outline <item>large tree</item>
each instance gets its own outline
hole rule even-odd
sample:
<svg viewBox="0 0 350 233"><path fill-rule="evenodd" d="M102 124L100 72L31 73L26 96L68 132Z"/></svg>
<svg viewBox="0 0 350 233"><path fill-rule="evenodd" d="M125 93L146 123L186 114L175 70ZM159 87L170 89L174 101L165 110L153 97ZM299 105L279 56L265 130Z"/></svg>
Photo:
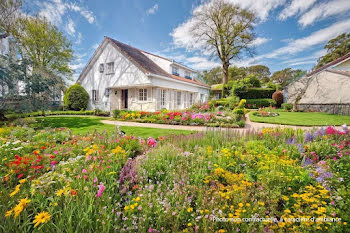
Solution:
<svg viewBox="0 0 350 233"><path fill-rule="evenodd" d="M271 80L277 83L283 87L284 87L293 81L303 76L306 72L302 70L298 69L299 70L294 70L290 68L285 68L287 69L282 69L284 70L274 72L272 76L271 75Z"/></svg>
<svg viewBox="0 0 350 233"><path fill-rule="evenodd" d="M250 12L223 0L215 0L205 4L193 13L193 26L190 31L192 35L198 43L205 45L205 49L218 57L222 61L223 75L223 84L227 84L229 77L229 71L230 61L235 58L237 59L244 51L251 53L251 45L254 38L253 29L253 24L255 20L255 16Z"/></svg>
<svg viewBox="0 0 350 233"><path fill-rule="evenodd" d="M19 44L21 56L32 62L34 72L44 72L53 75L63 77L68 77L73 73L69 65L69 64L73 57L73 52L71 43L57 27L53 25L44 18L36 17L26 17L18 20L18 27L14 34L14 36Z"/></svg>
<svg viewBox="0 0 350 233"><path fill-rule="evenodd" d="M341 57L350 52L350 33L344 33L332 39L323 47L327 50L327 54L323 56L318 60L318 64L315 67L315 69L319 68L328 63Z"/></svg>
<svg viewBox="0 0 350 233"><path fill-rule="evenodd" d="M8 37L13 31L17 20L20 15L20 8L22 5L22 0L0 0L0 39L2 39Z"/></svg>
<svg viewBox="0 0 350 233"><path fill-rule="evenodd" d="M244 67L230 66L229 69L229 80L240 80L244 79L247 75L247 69Z"/></svg>
<svg viewBox="0 0 350 233"><path fill-rule="evenodd" d="M215 67L210 70L206 71L203 71L201 74L201 76L208 85L210 85L222 83L223 75L222 68L220 67Z"/></svg>
<svg viewBox="0 0 350 233"><path fill-rule="evenodd" d="M265 80L266 78L268 79L271 74L269 67L262 65L255 65L247 68L248 73L251 74L255 74L258 79L261 80Z"/></svg>

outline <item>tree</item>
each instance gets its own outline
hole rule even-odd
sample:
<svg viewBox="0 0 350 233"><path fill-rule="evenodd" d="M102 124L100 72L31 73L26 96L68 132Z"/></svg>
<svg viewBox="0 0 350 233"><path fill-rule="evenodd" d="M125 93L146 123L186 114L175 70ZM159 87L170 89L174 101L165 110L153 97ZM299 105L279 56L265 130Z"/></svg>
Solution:
<svg viewBox="0 0 350 233"><path fill-rule="evenodd" d="M217 67L207 71L203 71L201 75L205 82L209 85L217 84L222 83L223 75L223 73L221 67Z"/></svg>
<svg viewBox="0 0 350 233"><path fill-rule="evenodd" d="M341 57L350 52L350 33L344 33L332 39L323 47L327 50L327 54L321 57L318 61L318 63L315 67L315 69L319 68L328 63Z"/></svg>
<svg viewBox="0 0 350 233"><path fill-rule="evenodd" d="M240 8L223 0L217 0L203 5L200 10L194 11L192 21L193 19L193 26L190 31L192 35L198 43L203 44L206 50L212 53L213 56L215 53L222 63L223 73L223 84L227 84L229 77L229 69L230 61L235 58L239 58L240 54L245 51L251 54L251 45L254 38L253 29L253 24L255 20L255 16L250 12Z"/></svg>
<svg viewBox="0 0 350 233"><path fill-rule="evenodd" d="M87 92L83 87L78 84L73 84L75 85L70 86L66 92L64 98L64 103L69 109L73 110L77 110L86 109L88 105L89 98L89 94Z"/></svg>
<svg viewBox="0 0 350 233"><path fill-rule="evenodd" d="M8 37L13 31L17 20L20 14L20 8L22 5L22 1L20 0L0 0L0 28L4 33L0 35L0 39L2 39Z"/></svg>
<svg viewBox="0 0 350 233"><path fill-rule="evenodd" d="M229 73L229 80L240 80L244 78L245 76L246 78L247 72L245 67L230 66L228 71Z"/></svg>
<svg viewBox="0 0 350 233"><path fill-rule="evenodd" d="M63 77L71 77L72 71L69 64L73 57L73 52L71 44L61 31L58 30L57 27L48 22L45 18L33 17L26 17L18 20L18 27L14 34L15 39L19 43L21 56L31 61L33 65L33 72L39 71L49 73L52 75Z"/></svg>
<svg viewBox="0 0 350 233"><path fill-rule="evenodd" d="M262 81L263 80L267 81L266 80L266 78L268 79L271 74L269 67L262 65L255 65L247 68L248 75L249 74L255 74L258 79Z"/></svg>
<svg viewBox="0 0 350 233"><path fill-rule="evenodd" d="M298 70L294 70L290 68L285 68L287 69L282 69L284 70L274 72L271 78L272 81L274 81L282 86L282 88L286 86L293 81L294 81L299 78L306 74L306 72L299 69Z"/></svg>

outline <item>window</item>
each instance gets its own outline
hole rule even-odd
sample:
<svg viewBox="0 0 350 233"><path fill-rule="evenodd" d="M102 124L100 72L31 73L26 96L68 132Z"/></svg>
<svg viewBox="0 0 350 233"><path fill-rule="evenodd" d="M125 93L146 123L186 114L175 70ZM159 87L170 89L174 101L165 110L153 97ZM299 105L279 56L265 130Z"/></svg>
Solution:
<svg viewBox="0 0 350 233"><path fill-rule="evenodd" d="M172 74L178 76L179 76L178 69L177 67L172 67Z"/></svg>
<svg viewBox="0 0 350 233"><path fill-rule="evenodd" d="M106 64L107 66L107 74L111 74L114 73L114 62L111 62Z"/></svg>
<svg viewBox="0 0 350 233"><path fill-rule="evenodd" d="M107 88L106 87L104 95L107 97L109 97L110 90L111 89Z"/></svg>
<svg viewBox="0 0 350 233"><path fill-rule="evenodd" d="M99 67L99 72L102 73L104 72L104 64L100 64Z"/></svg>
<svg viewBox="0 0 350 233"><path fill-rule="evenodd" d="M191 73L187 71L185 71L185 78L188 79L192 80Z"/></svg>
<svg viewBox="0 0 350 233"><path fill-rule="evenodd" d="M182 95L181 97L181 92L177 92L177 105L180 106L181 104L181 99Z"/></svg>
<svg viewBox="0 0 350 233"><path fill-rule="evenodd" d="M139 89L139 101L147 101L147 89Z"/></svg>
<svg viewBox="0 0 350 233"><path fill-rule="evenodd" d="M94 102L97 101L97 90L92 90L92 99Z"/></svg>
<svg viewBox="0 0 350 233"><path fill-rule="evenodd" d="M189 98L190 105L193 105L193 93L190 93Z"/></svg>
<svg viewBox="0 0 350 233"><path fill-rule="evenodd" d="M200 94L200 102L203 103L204 101L204 94Z"/></svg>
<svg viewBox="0 0 350 233"><path fill-rule="evenodd" d="M160 99L161 97L160 103L161 101L161 106L164 106L166 103L166 90L162 89L161 90L161 96Z"/></svg>

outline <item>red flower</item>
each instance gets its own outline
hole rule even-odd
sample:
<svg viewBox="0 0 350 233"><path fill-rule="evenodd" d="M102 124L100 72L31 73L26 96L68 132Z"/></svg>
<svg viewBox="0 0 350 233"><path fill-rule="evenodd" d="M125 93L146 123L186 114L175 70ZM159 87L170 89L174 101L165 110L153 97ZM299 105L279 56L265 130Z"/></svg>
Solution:
<svg viewBox="0 0 350 233"><path fill-rule="evenodd" d="M22 172L21 174L17 176L18 179L22 178L24 175Z"/></svg>
<svg viewBox="0 0 350 233"><path fill-rule="evenodd" d="M72 189L70 193L72 197L73 196L76 196L77 194L77 190L73 189Z"/></svg>

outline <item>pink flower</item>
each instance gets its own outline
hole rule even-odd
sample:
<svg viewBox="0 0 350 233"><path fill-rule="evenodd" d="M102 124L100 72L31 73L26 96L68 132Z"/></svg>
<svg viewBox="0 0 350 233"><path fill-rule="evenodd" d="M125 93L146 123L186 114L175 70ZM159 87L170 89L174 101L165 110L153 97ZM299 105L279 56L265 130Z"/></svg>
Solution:
<svg viewBox="0 0 350 233"><path fill-rule="evenodd" d="M105 187L102 183L102 181L99 186L98 184L99 190L97 192L96 197L101 197L103 192L104 192L105 188Z"/></svg>
<svg viewBox="0 0 350 233"><path fill-rule="evenodd" d="M56 154L57 156L58 152L57 149L56 151L55 149L54 154Z"/></svg>
<svg viewBox="0 0 350 233"><path fill-rule="evenodd" d="M84 179L87 180L88 178L88 176L84 175Z"/></svg>
<svg viewBox="0 0 350 233"><path fill-rule="evenodd" d="M82 173L87 173L87 171L88 170L84 169L83 168Z"/></svg>
<svg viewBox="0 0 350 233"><path fill-rule="evenodd" d="M150 147L155 147L157 145L157 141L154 139L150 137L147 139L147 145Z"/></svg>
<svg viewBox="0 0 350 233"><path fill-rule="evenodd" d="M96 178L98 177L94 178L93 183L95 183L99 180Z"/></svg>

